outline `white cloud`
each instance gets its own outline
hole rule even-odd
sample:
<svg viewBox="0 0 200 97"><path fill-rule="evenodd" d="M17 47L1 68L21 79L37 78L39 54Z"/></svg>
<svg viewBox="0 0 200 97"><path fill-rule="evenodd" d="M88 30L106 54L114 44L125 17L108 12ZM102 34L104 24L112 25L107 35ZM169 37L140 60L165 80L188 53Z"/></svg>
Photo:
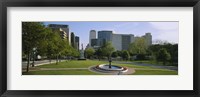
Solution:
<svg viewBox="0 0 200 97"><path fill-rule="evenodd" d="M178 29L179 25L177 24L180 22L149 22L152 26L154 28L160 30L174 30Z"/></svg>
<svg viewBox="0 0 200 97"><path fill-rule="evenodd" d="M177 31L169 31L167 32L163 32L157 35L158 36L153 36L154 38L154 40L165 40L171 43L178 43L179 37L179 33L178 35Z"/></svg>
<svg viewBox="0 0 200 97"><path fill-rule="evenodd" d="M152 28L157 29L157 32L155 34L157 35L153 36L154 41L155 40L165 40L169 42L178 43L179 37L179 22L148 22L150 23Z"/></svg>

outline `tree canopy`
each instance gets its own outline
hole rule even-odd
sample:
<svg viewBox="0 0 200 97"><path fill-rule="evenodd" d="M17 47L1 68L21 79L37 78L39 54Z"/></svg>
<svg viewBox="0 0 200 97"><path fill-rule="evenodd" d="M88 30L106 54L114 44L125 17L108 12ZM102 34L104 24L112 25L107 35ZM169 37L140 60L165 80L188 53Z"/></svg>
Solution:
<svg viewBox="0 0 200 97"><path fill-rule="evenodd" d="M22 22L22 51L23 55L27 57L27 73L29 70L30 59L30 55L33 51L33 48L36 48L37 52L37 54L44 56L46 56L50 59L54 57L56 57L57 61L55 62L58 62L58 58L64 56L78 56L79 54L78 50L76 50L68 44L70 43L65 39L62 39L59 30L53 30L50 28L44 26L43 23L37 22Z"/></svg>
<svg viewBox="0 0 200 97"><path fill-rule="evenodd" d="M85 54L87 58L90 58L94 55L95 51L93 48L90 47L85 50Z"/></svg>
<svg viewBox="0 0 200 97"><path fill-rule="evenodd" d="M103 55L107 57L108 58L110 58L112 52L115 50L111 42L106 42L102 47L102 51Z"/></svg>
<svg viewBox="0 0 200 97"><path fill-rule="evenodd" d="M157 60L164 62L163 63L164 66L166 63L166 61L170 60L171 56L170 55L165 48L161 48L158 52Z"/></svg>
<svg viewBox="0 0 200 97"><path fill-rule="evenodd" d="M131 43L128 49L128 51L132 54L146 54L147 47L148 47L146 42L145 39L146 38L141 37L136 39L135 40L133 43Z"/></svg>

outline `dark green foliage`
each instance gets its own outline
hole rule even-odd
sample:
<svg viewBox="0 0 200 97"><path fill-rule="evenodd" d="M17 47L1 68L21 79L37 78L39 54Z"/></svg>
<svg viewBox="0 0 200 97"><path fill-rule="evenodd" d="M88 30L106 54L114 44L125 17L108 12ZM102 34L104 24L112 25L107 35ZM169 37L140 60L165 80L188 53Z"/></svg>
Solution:
<svg viewBox="0 0 200 97"><path fill-rule="evenodd" d="M139 54L136 56L136 60L145 60L146 59L145 56L147 55L143 54Z"/></svg>
<svg viewBox="0 0 200 97"><path fill-rule="evenodd" d="M158 52L161 48L165 48L168 53L169 53L171 57L170 60L168 60L169 65L177 66L178 64L178 44L175 44L165 43L163 44L155 44L150 46L148 50L149 53L147 54L151 55L151 56L156 58L158 56Z"/></svg>
<svg viewBox="0 0 200 97"><path fill-rule="evenodd" d="M67 40L66 39L62 39L59 33L60 33L59 31L55 30L53 31L49 28L44 26L42 23L38 22L22 22L22 50L23 56L26 56L27 58L27 72L29 71L29 67L31 56L30 56L33 51L33 48L36 48L37 54L43 56L45 56L51 60L52 58L56 58L58 64L58 61L61 57L66 56L78 56L79 54L79 52L70 46Z"/></svg>
<svg viewBox="0 0 200 97"><path fill-rule="evenodd" d="M165 48L161 48L158 52L157 59L158 61L162 61L163 63L164 66L168 60L169 61L171 57L170 55Z"/></svg>
<svg viewBox="0 0 200 97"><path fill-rule="evenodd" d="M129 60L130 56L128 51L127 50L123 50L125 51L122 51L122 56L123 60Z"/></svg>
<svg viewBox="0 0 200 97"><path fill-rule="evenodd" d="M31 53L33 53L33 48L38 48L38 47L45 38L45 29L43 25L41 24L43 23L37 22L22 22L22 52L26 57L27 55L27 61L28 59L27 66L27 73L29 70L29 68L31 56L30 57ZM34 64L33 65L34 67Z"/></svg>
<svg viewBox="0 0 200 97"><path fill-rule="evenodd" d="M95 50L92 48L88 48L86 49L85 50L85 54L87 58L92 58L90 57L94 56Z"/></svg>
<svg viewBox="0 0 200 97"><path fill-rule="evenodd" d="M100 62L100 58L101 60L103 56L102 49L103 48L98 48L95 53L96 57L97 56Z"/></svg>
<svg viewBox="0 0 200 97"><path fill-rule="evenodd" d="M112 57L116 58L118 55L118 53L116 51L112 53L111 57Z"/></svg>
<svg viewBox="0 0 200 97"><path fill-rule="evenodd" d="M148 47L146 42L144 38L142 36L141 38L137 38L133 43L131 43L128 50L131 54L131 55L136 54L146 54L147 48Z"/></svg>
<svg viewBox="0 0 200 97"><path fill-rule="evenodd" d="M103 56L107 57L109 60L109 58L114 50L114 47L113 47L111 42L107 42L100 48L102 48L102 52Z"/></svg>

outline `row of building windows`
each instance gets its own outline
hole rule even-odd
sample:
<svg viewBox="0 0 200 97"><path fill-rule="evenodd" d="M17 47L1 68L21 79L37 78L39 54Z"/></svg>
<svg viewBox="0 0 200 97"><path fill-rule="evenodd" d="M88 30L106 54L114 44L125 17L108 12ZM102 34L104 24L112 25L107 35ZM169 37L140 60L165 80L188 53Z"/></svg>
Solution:
<svg viewBox="0 0 200 97"><path fill-rule="evenodd" d="M89 41L90 42L89 45L91 47L100 47L106 42L110 41L114 47L116 51L117 50L127 50L130 44L135 41L135 39L139 38L138 37L134 37L134 35L132 34L114 34L113 31L105 31L107 30L102 31L98 31L98 37L97 35L96 37L97 33L96 35L97 32L95 30L91 30L90 32ZM147 33L143 36L147 44L147 45L151 45L152 43L152 37L151 33Z"/></svg>

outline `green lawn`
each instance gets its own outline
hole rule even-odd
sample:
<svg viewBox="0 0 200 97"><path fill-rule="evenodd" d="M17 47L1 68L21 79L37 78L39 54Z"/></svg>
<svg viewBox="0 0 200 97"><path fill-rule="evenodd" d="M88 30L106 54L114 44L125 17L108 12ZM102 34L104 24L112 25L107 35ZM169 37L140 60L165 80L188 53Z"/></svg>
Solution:
<svg viewBox="0 0 200 97"><path fill-rule="evenodd" d="M61 62L57 64L53 63L54 64L42 65L37 67L44 68L88 68L90 66L97 65L105 63L109 63L105 61L100 61L90 60L80 61L82 60L78 61L67 61Z"/></svg>
<svg viewBox="0 0 200 97"><path fill-rule="evenodd" d="M56 70L58 71L52 70L43 70L39 71L33 71L26 73L22 73L25 75L98 75L98 73L95 73L88 70Z"/></svg>
<svg viewBox="0 0 200 97"><path fill-rule="evenodd" d="M57 64L53 63L54 64L49 64L45 65L37 66L37 68L87 68L91 66L93 66L101 64L108 64L108 62L106 61L91 60L88 60L84 61L67 61L61 62ZM124 67L133 68L137 71L132 75L177 75L178 73L177 71L173 71L164 69L159 69L151 67L145 66L140 66L132 64L121 64L113 63L113 65L126 66ZM23 73L23 75L102 75L94 72L92 72L86 69L83 70L45 70L31 71L27 73Z"/></svg>

